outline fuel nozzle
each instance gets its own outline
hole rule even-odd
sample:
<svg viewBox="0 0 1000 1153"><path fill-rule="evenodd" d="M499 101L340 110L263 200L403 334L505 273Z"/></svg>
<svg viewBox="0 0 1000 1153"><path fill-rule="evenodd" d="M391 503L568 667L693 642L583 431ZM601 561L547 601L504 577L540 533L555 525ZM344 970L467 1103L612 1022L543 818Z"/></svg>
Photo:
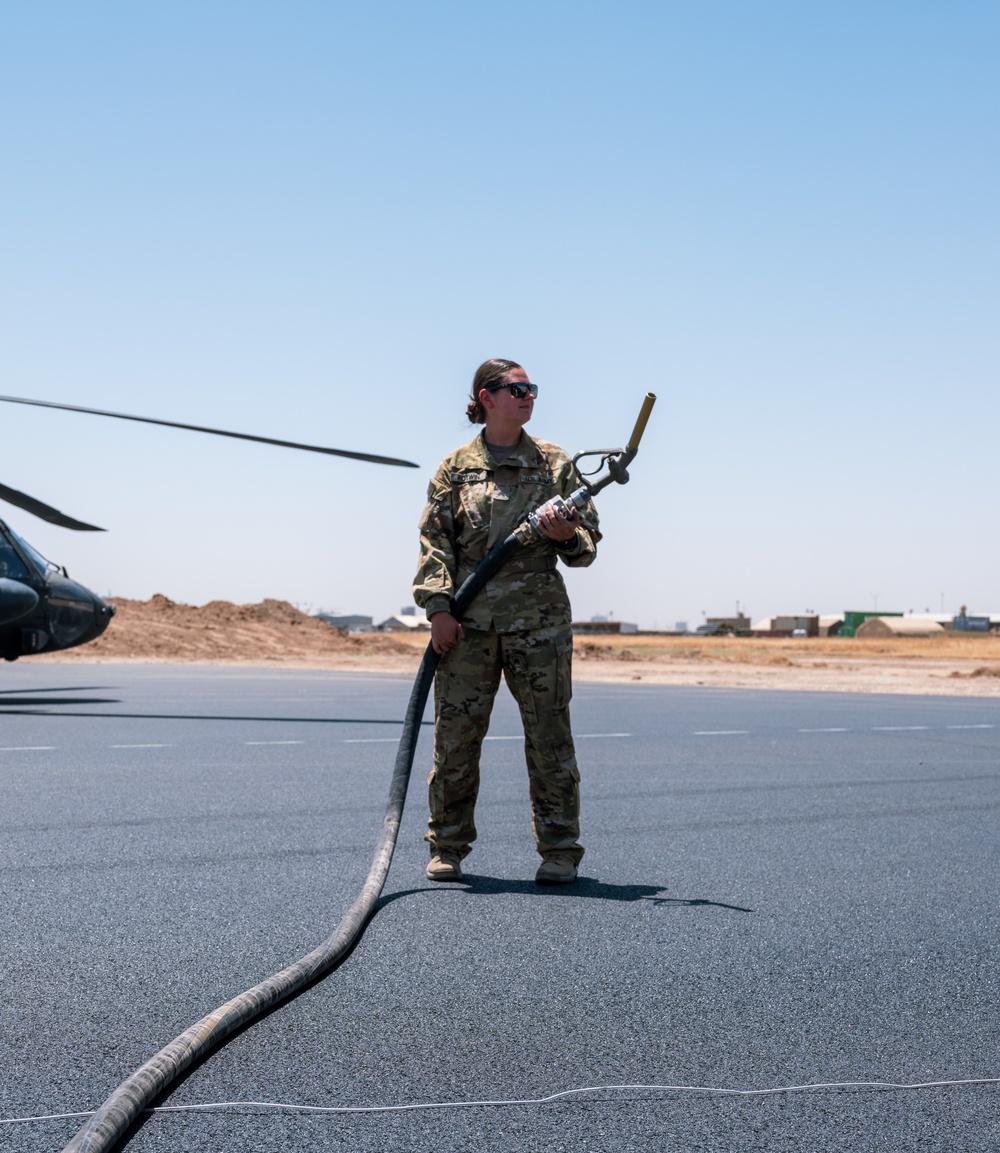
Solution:
<svg viewBox="0 0 1000 1153"><path fill-rule="evenodd" d="M640 442L656 399L656 395L650 392L645 396L635 425L625 448L589 450L578 453L573 459L579 470L584 484L590 495L595 494L611 483L626 484L629 479L628 466L637 454ZM596 467L589 472L579 467L579 461L595 456L600 458ZM603 476L598 474L606 470Z"/></svg>
<svg viewBox="0 0 1000 1153"><path fill-rule="evenodd" d="M628 466L638 452L638 447L656 399L655 393L649 392L645 396L635 425L625 448L589 450L578 453L572 460L580 473L583 484L568 497L556 496L537 509L514 531L523 545L543 535L538 527L539 515L546 511L551 510L564 519L571 520L574 509L582 509L593 496L611 483L626 484L629 478ZM586 473L579 465L580 460L595 456L600 458L596 468Z"/></svg>

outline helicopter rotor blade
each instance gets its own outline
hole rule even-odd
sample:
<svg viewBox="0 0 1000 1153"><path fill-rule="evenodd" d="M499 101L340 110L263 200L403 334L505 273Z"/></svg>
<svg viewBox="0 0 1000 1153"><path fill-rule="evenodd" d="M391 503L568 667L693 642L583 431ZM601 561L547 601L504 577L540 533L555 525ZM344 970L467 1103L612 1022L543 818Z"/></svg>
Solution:
<svg viewBox="0 0 1000 1153"><path fill-rule="evenodd" d="M0 396L0 402L6 402L58 409L175 428L324 454L343 457L381 464L412 468L420 467L413 462L391 457L311 445L189 424L125 414L53 402L7 396Z"/></svg>
<svg viewBox="0 0 1000 1153"><path fill-rule="evenodd" d="M79 521L44 503L28 495L0 483L0 499L18 507L48 522L64 528L80 531L107 531L102 528Z"/></svg>

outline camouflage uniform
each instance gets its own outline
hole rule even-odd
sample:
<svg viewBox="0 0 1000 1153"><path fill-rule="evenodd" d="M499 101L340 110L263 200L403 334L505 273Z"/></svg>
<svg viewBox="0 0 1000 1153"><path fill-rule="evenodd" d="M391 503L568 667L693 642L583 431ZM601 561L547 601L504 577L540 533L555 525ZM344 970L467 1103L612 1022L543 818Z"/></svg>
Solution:
<svg viewBox="0 0 1000 1153"><path fill-rule="evenodd" d="M478 792L480 754L501 672L519 706L524 728L534 835L539 853L562 851L578 863L584 851L579 842L579 778L569 720L572 642L570 605L563 580L556 570L557 556L573 568L592 563L600 537L595 509L586 505L576 537L560 546L544 537L518 551L478 594L462 618L465 638L441 660L435 679L436 708L434 766L428 781L431 814L427 839L434 847L449 848L465 857L475 836L474 808ZM430 615L449 610L453 595L491 548L506 538L525 516L555 495L567 496L582 483L574 466L561 447L523 435L518 447L503 463L495 462L481 435L443 460L431 482L420 526L421 555L414 586L415 600Z"/></svg>

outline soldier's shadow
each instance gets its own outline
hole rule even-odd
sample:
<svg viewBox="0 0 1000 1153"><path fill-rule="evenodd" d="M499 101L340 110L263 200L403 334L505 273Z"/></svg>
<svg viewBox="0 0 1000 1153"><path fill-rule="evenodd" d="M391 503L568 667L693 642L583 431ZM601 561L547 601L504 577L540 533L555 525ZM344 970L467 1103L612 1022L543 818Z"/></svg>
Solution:
<svg viewBox="0 0 1000 1153"><path fill-rule="evenodd" d="M637 884L611 884L581 875L575 883L568 885L538 885L532 880L516 878L500 878L464 872L463 881L457 883L471 895L528 894L546 897L580 897L625 902L633 902L654 897L664 891L661 886Z"/></svg>
<svg viewBox="0 0 1000 1153"><path fill-rule="evenodd" d="M575 883L568 885L539 885L530 880L489 877L465 872L462 881L451 883L433 882L426 886L384 896L380 902L381 907L402 896L442 889L458 889L472 896L491 896L507 894L520 894L554 898L582 898L626 902L643 901L666 907L716 907L744 913L753 913L752 909L706 898L676 897L667 896L665 887L645 884L613 884L582 876Z"/></svg>

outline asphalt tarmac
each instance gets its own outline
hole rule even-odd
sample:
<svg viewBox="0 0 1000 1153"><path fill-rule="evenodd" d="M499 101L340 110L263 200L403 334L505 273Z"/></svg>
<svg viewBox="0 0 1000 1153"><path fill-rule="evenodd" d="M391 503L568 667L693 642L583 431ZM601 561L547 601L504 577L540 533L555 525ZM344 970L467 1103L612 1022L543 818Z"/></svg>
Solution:
<svg viewBox="0 0 1000 1153"><path fill-rule="evenodd" d="M299 1113L256 1106L150 1115L126 1143L130 1153L166 1148L189 1151L653 1151L995 1151L1000 1141L1000 1084L951 1084L911 1089L864 1086L1000 1078L1000 919L997 900L1000 702L977 699L822 694L578 684L572 710L585 791L583 879L569 888L538 889L516 708L502 691L485 751L478 842L463 884L437 885L424 880L425 777L430 765L430 726L421 738L404 824L382 905L354 952L336 972L232 1040L187 1077L164 1103L173 1106L245 1101L328 1107L433 1106L403 1111ZM59 666L22 661L0 673L0 803L4 998L0 1004L0 1120L93 1110L150 1055L213 1008L305 954L329 934L361 889L381 819L410 679L325 672L161 666ZM67 1117L0 1124L0 1150L61 1150L83 1121ZM851 1087L770 1090L851 1082Z"/></svg>

